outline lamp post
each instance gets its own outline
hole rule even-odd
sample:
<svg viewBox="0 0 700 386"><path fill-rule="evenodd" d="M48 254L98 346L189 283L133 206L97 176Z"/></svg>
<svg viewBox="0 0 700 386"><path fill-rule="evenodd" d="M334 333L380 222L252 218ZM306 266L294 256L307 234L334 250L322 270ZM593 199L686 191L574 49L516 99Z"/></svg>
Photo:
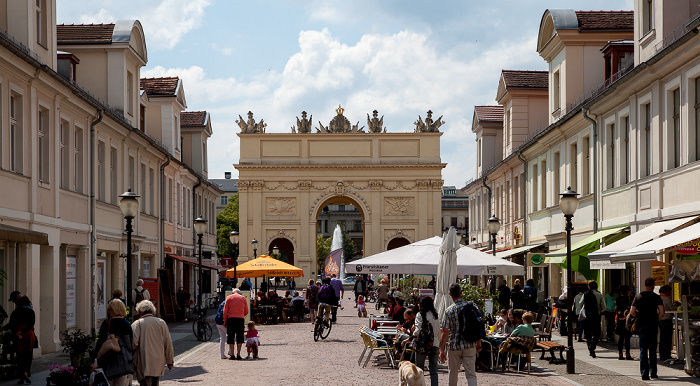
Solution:
<svg viewBox="0 0 700 386"><path fill-rule="evenodd" d="M279 250L278 246L275 245L272 249L272 253L274 258L279 259ZM276 277L274 281L275 283L275 293L277 290L278 277Z"/></svg>
<svg viewBox="0 0 700 386"><path fill-rule="evenodd" d="M488 230L491 237L492 250L492 254L495 258L496 254L496 240L497 234L500 228L500 219L494 215L488 219ZM493 284L493 275L489 275L491 280L491 284Z"/></svg>
<svg viewBox="0 0 700 386"><path fill-rule="evenodd" d="M566 220L565 228L567 237L567 327L568 342L567 355L567 373L571 374L575 373L575 356L573 344L573 316L572 307L574 296L572 284L571 255L571 232L573 229L572 218L579 205L578 198L578 194L569 187L563 193L562 191L559 206Z"/></svg>
<svg viewBox="0 0 700 386"><path fill-rule="evenodd" d="M133 192L132 192L130 188L120 196L119 207L126 221L127 245L127 276L125 280L127 284L127 288L130 288L132 284L132 249L131 236L133 232L132 221L138 212L139 206L138 199L139 195ZM128 307L130 311L130 315L133 314L133 302L130 290L126 297Z"/></svg>
<svg viewBox="0 0 700 386"><path fill-rule="evenodd" d="M254 238L250 243L254 253L253 259L257 258L257 254L258 240ZM257 291L257 276L255 280L256 288L256 293ZM263 275L263 279L264 281L264 277Z"/></svg>
<svg viewBox="0 0 700 386"><path fill-rule="evenodd" d="M198 304L201 308L202 302L202 242L202 238L207 226L207 221L200 216L194 220L194 224L193 226L198 238L198 253L199 251L198 266L199 271L198 274L198 287L199 291L198 298Z"/></svg>
<svg viewBox="0 0 700 386"><path fill-rule="evenodd" d="M233 288L237 287L237 265L238 253L236 250L236 246L238 245L239 241L239 232L234 230L230 233L229 237L230 241L234 246L234 273Z"/></svg>

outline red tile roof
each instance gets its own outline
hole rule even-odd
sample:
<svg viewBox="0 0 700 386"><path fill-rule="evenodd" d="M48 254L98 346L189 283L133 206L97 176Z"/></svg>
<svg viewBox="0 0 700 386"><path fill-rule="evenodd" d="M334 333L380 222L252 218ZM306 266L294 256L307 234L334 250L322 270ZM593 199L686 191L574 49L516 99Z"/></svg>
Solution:
<svg viewBox="0 0 700 386"><path fill-rule="evenodd" d="M503 121L504 110L503 106L497 105L491 105L487 106L475 106L475 113L479 121Z"/></svg>
<svg viewBox="0 0 700 386"><path fill-rule="evenodd" d="M112 42L114 24L61 24L57 26L57 44L108 44Z"/></svg>
<svg viewBox="0 0 700 386"><path fill-rule="evenodd" d="M140 78L140 88L146 92L150 96L171 96L175 95L176 90L178 83L179 77L165 77L161 78Z"/></svg>
<svg viewBox="0 0 700 386"><path fill-rule="evenodd" d="M548 71L529 71L507 70L502 70L502 74L506 88L533 88L548 89Z"/></svg>
<svg viewBox="0 0 700 386"><path fill-rule="evenodd" d="M628 30L632 31L634 28L634 16L633 11L576 11L576 14L580 31L589 30Z"/></svg>
<svg viewBox="0 0 700 386"><path fill-rule="evenodd" d="M186 110L185 112L181 112L180 117L181 126L205 126L206 111L194 111L190 112Z"/></svg>

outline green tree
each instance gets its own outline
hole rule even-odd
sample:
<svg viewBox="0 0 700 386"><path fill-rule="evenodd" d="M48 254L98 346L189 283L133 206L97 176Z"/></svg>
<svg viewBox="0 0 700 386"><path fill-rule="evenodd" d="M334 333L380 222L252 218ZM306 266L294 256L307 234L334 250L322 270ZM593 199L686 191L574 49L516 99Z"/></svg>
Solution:
<svg viewBox="0 0 700 386"><path fill-rule="evenodd" d="M317 265L319 274L323 270L323 266L326 258L330 252L332 237L325 238L322 234L317 235L316 247Z"/></svg>
<svg viewBox="0 0 700 386"><path fill-rule="evenodd" d="M350 258L354 258L357 253L356 245L351 238L347 232L343 229L342 236L343 234L342 250L343 248L343 261L348 262Z"/></svg>
<svg viewBox="0 0 700 386"><path fill-rule="evenodd" d="M217 240L218 256L234 256L236 247L230 241L229 236L232 231L239 230L239 199L238 194L228 197L228 204L224 210L217 215Z"/></svg>

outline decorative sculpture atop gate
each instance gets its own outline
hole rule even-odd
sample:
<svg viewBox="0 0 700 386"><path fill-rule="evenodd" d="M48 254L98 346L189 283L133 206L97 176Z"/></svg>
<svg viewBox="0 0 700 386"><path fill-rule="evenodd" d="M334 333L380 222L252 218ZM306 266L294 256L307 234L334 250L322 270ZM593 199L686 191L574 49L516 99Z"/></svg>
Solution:
<svg viewBox="0 0 700 386"><path fill-rule="evenodd" d="M313 116L311 115L309 119L305 118L307 117L307 113L306 111L302 111L301 116L302 114L302 119L300 120L297 116L297 127L293 126L291 127L292 133L309 133L311 132L311 128Z"/></svg>
<svg viewBox="0 0 700 386"><path fill-rule="evenodd" d="M235 121L241 129L241 133L265 133L265 127L268 125L261 119L259 123L256 123L253 117L253 114L250 110L247 115L248 115L248 121L245 121L239 114L239 120Z"/></svg>
<svg viewBox="0 0 700 386"><path fill-rule="evenodd" d="M367 116L368 130L372 133L377 133L386 132L386 129L383 128L383 115L380 120L378 117L377 119L378 113L377 109L373 110L373 116L370 120L369 114L367 114Z"/></svg>
<svg viewBox="0 0 700 386"><path fill-rule="evenodd" d="M340 106L335 110L337 114L330 122L329 127L324 127L322 123L319 121L320 128L321 129L317 128L317 132L326 133L342 133L363 132L364 126L362 128L358 128L359 124L359 120L356 125L352 125L347 118L343 116L344 109Z"/></svg>
<svg viewBox="0 0 700 386"><path fill-rule="evenodd" d="M432 111L428 110L426 119L423 121L419 114L418 121L414 122L415 126L416 124L415 132L439 132L438 128L444 123L441 116L435 121L432 120Z"/></svg>

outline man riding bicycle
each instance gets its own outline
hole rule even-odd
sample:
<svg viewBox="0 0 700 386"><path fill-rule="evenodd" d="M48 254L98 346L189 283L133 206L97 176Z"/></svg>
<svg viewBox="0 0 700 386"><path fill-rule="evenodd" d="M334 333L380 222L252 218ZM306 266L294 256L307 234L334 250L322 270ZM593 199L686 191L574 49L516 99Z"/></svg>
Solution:
<svg viewBox="0 0 700 386"><path fill-rule="evenodd" d="M323 312L324 318L324 323L328 326L332 307L337 307L338 303L338 298L336 297L335 290L330 286L331 279L327 277L323 279L323 283L319 291L318 298L319 302L318 311L318 318Z"/></svg>

